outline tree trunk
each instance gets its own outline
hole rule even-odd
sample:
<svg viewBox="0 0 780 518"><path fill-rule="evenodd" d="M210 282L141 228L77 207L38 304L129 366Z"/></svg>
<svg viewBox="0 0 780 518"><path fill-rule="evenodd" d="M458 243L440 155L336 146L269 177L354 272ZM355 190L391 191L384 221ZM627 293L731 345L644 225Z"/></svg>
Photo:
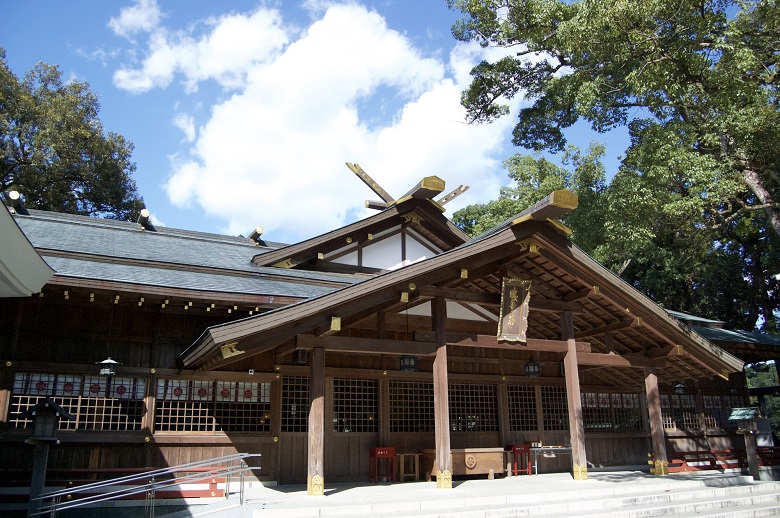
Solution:
<svg viewBox="0 0 780 518"><path fill-rule="evenodd" d="M742 175L747 185L750 189L757 197L761 203L765 205L777 203L772 194L765 186L757 171L750 169L743 169ZM765 209L770 226L780 238L780 210L774 207L768 207Z"/></svg>

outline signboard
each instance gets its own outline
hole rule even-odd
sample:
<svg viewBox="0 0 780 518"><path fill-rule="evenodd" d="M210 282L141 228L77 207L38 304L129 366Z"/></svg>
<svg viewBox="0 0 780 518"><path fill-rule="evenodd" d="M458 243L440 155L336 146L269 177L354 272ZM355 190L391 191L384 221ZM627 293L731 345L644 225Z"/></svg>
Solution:
<svg viewBox="0 0 780 518"><path fill-rule="evenodd" d="M526 334L528 323L528 319L531 281L504 277L502 281L501 300L497 339L512 342L526 342Z"/></svg>
<svg viewBox="0 0 780 518"><path fill-rule="evenodd" d="M752 420L758 417L758 407L736 407L731 409L731 412L728 419L730 421L739 421Z"/></svg>

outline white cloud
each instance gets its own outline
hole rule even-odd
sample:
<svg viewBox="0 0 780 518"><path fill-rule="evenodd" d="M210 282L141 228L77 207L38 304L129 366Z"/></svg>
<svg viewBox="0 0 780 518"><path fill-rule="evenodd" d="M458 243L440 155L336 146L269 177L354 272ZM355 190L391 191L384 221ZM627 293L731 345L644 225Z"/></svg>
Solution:
<svg viewBox="0 0 780 518"><path fill-rule="evenodd" d="M194 119L192 116L184 113L177 113L173 120L173 124L178 128L184 133L186 142L192 142L195 140L196 134Z"/></svg>
<svg viewBox="0 0 780 518"><path fill-rule="evenodd" d="M149 39L147 55L139 67L128 67L117 70L114 75L114 83L118 88L138 93L169 86L177 72L183 74L186 91L191 92L196 91L198 82L213 79L226 88L239 88L243 86L247 70L259 63L263 63L275 58L279 50L289 40L281 24L280 14L274 10L259 9L250 15L230 14L206 21L205 25L211 32L198 38L184 31L170 32L162 28L154 31Z"/></svg>
<svg viewBox="0 0 780 518"><path fill-rule="evenodd" d="M278 12L261 8L251 14L234 14L210 21L210 32L196 39L183 33L171 38L161 28L150 41L150 54L140 69L124 70L119 86L136 91L168 87L180 73L186 89L193 91L201 81L210 80L237 89L233 95L212 106L209 120L195 132L194 121L181 114L174 122L192 140L192 148L171 158L171 174L166 185L170 201L179 206L196 206L225 224L225 232L242 235L260 224L269 240L290 242L344 225L349 217L364 213L363 200L377 197L345 167L344 162L358 162L393 196L400 197L425 176L437 175L447 183L445 194L462 183L472 188L447 207L449 213L469 203L494 198L506 176L496 155L513 122L509 119L489 125L469 126L465 122L459 94L469 81L468 70L487 52L477 46L457 44L446 62L421 55L405 36L387 27L383 17L356 4L333 4L311 1L310 6L327 6L327 10L293 41L286 40L295 31L284 25ZM273 36L253 46L259 51L239 53L230 35L250 35L259 25ZM372 109L381 104L389 107L389 114L379 114Z"/></svg>
<svg viewBox="0 0 780 518"><path fill-rule="evenodd" d="M108 26L117 35L127 38L136 33L141 32L150 32L156 28L160 22L161 18L161 13L157 5L156 0L136 0L135 4L130 7L121 8L119 18L112 17L109 21Z"/></svg>

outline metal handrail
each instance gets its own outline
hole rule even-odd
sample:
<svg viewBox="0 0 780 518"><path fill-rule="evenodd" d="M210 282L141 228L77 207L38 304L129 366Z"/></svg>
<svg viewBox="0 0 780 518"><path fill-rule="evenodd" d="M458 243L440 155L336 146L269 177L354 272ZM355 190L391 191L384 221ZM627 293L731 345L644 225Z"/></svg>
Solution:
<svg viewBox="0 0 780 518"><path fill-rule="evenodd" d="M247 470L260 469L259 467L249 467L244 459L261 456L261 454L239 453L150 471L44 493L33 500L40 500L42 504L32 516L48 514L55 517L58 511L121 498L137 494L146 493L148 498L145 505L149 510L149 517L154 517L155 495L158 490L179 485L183 482L193 482L217 476L226 476L225 499L229 498L230 476L236 474L240 475L240 504L244 505L244 475ZM70 500L74 494L91 492L123 484L127 484L142 480L146 483L134 485ZM203 467L215 468L207 471L170 478L159 481L157 477L183 472ZM214 464L227 464L223 467L214 466ZM68 501L62 502L64 496Z"/></svg>

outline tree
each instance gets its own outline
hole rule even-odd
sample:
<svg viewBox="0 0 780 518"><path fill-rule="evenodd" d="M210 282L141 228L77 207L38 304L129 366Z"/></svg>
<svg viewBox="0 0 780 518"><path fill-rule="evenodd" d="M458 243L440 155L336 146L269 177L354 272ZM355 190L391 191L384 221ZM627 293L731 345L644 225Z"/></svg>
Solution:
<svg viewBox="0 0 780 518"><path fill-rule="evenodd" d="M451 8L459 8L465 15L453 28L454 35L461 40L516 49L516 53L492 63L483 61L472 70L473 81L461 98L471 123L489 122L510 112L505 102L521 93L533 103L521 110L513 134L514 144L535 150L562 151L566 146L564 131L583 117L598 132L626 124L632 139L621 168L609 188L608 242L614 249L613 236L632 253L628 273L643 281L646 294L659 295L642 265L666 264L665 271L688 275L689 290L703 291L691 274L702 260L731 264L736 285L748 276L760 314L770 331L776 332L775 313L778 309L777 260L771 257L780 236L780 163L777 59L776 42L780 36L780 15L774 1L686 0L613 1L505 0L448 0ZM697 251L681 256L690 245Z"/></svg>
<svg viewBox="0 0 780 518"><path fill-rule="evenodd" d="M98 118L99 104L96 95L91 92L87 83L77 82L63 83L61 73L57 67L39 63L19 81L9 68L5 59L5 52L0 47L0 187L2 191L17 190L23 195L26 207L125 220L135 220L144 205L131 177L136 165L129 160L134 146L120 135L110 132L106 135Z"/></svg>

